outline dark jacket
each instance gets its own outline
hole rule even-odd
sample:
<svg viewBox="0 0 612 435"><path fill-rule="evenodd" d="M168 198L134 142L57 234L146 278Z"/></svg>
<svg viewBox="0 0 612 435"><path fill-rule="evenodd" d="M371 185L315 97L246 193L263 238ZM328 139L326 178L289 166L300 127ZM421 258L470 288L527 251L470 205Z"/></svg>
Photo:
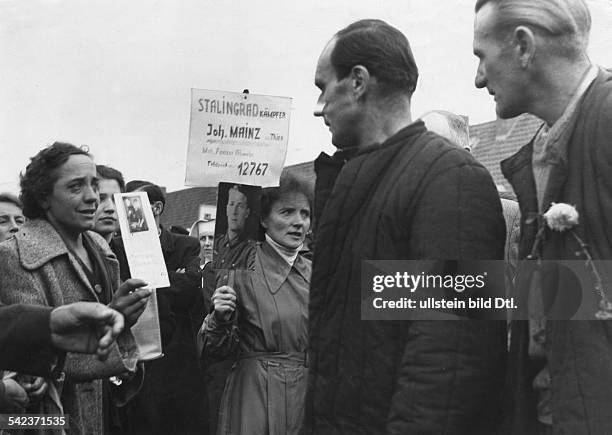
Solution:
<svg viewBox="0 0 612 435"><path fill-rule="evenodd" d="M503 259L505 227L499 198L489 173L470 154L437 135L427 131L419 120L382 143L355 152L343 151L333 158L322 156L317 160L316 211L322 212L317 229L309 315L310 373L306 413L306 434L329 434L491 433L498 419L505 355L505 323L472 321L361 321L361 260L412 259Z"/></svg>
<svg viewBox="0 0 612 435"><path fill-rule="evenodd" d="M61 352L54 349L51 342L50 319L51 307L47 307L31 305L16 304L11 306L0 306L0 369L14 370L46 377L51 377L51 365L57 361L58 356Z"/></svg>
<svg viewBox="0 0 612 435"><path fill-rule="evenodd" d="M176 325L175 316L171 308L167 294L161 291L157 293L157 305L160 324L160 332L163 347L169 344L172 338ZM116 256L119 263L120 278L122 282L128 279L132 278L128 263L123 241L119 235L118 237L113 238L109 244L110 248Z"/></svg>
<svg viewBox="0 0 612 435"><path fill-rule="evenodd" d="M578 113L567 151L567 156L552 170L548 187L544 195L543 210L547 210L552 202L573 204L579 213L580 224L574 230L587 244L594 260L612 260L612 234L610 225L612 215L612 73L601 71L579 102ZM612 416L609 412L612 402L612 323L608 321L574 321L547 321L548 361L551 378L551 402L554 433L581 434L595 434L612 433ZM531 361L528 357L529 334L527 321L513 322L509 366L506 431L515 434L534 434L536 422L536 398L531 387L534 377L542 367L542 361ZM521 234L519 257L524 258L531 253L539 226L537 200L532 166L533 140L516 154L502 162L502 171L513 187L518 198L521 210ZM575 256L581 249L568 231L562 233L545 230L540 256L545 260L563 259L584 260L584 256ZM545 307L569 298L576 288L576 280L563 269L547 270L542 286ZM519 275L519 307L526 307L530 278L529 272ZM596 313L598 300L593 289L588 289L584 294L583 306L590 306L590 313ZM610 299L610 267L600 271Z"/></svg>
<svg viewBox="0 0 612 435"><path fill-rule="evenodd" d="M163 346L164 357L145 363L145 381L140 392L133 400L128 411L132 431L139 433L201 433L206 419L206 411L201 402L203 398L203 383L196 354L196 332L193 327L191 310L200 291L199 260L200 246L198 240L192 237L172 233L162 228L160 242L170 281L170 287L158 289L158 293L167 297L176 320L176 325L170 343ZM176 271L185 268L184 272Z"/></svg>

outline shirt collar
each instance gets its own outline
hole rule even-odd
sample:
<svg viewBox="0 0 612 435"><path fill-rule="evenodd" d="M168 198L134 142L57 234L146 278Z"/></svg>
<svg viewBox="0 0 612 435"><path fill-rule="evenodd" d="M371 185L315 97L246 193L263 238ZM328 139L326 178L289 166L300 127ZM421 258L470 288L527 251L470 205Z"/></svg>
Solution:
<svg viewBox="0 0 612 435"><path fill-rule="evenodd" d="M568 135L572 130L579 103L581 99L589 87L596 78L598 73L598 68L594 65L590 65L576 89L564 111L561 117L549 128L545 126L540 131L534 147L534 160L541 163L554 162L565 158Z"/></svg>

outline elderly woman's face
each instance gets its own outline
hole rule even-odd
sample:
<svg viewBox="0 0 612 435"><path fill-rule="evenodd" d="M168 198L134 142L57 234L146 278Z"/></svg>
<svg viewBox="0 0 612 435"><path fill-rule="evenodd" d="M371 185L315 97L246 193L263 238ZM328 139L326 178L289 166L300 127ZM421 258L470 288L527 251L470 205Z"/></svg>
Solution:
<svg viewBox="0 0 612 435"><path fill-rule="evenodd" d="M52 193L43 200L42 205L46 212L47 220L54 225L59 232L74 235L79 234L93 228L95 215L99 201L98 190L98 181L95 164L91 158L85 155L71 155L65 163L54 171L57 179L53 186Z"/></svg>
<svg viewBox="0 0 612 435"><path fill-rule="evenodd" d="M304 194L297 192L291 192L280 197L277 201L272 204L269 215L262 219L262 224L266 230L266 233L276 242L289 249L297 249L303 242L310 225L310 207L307 199Z"/></svg>

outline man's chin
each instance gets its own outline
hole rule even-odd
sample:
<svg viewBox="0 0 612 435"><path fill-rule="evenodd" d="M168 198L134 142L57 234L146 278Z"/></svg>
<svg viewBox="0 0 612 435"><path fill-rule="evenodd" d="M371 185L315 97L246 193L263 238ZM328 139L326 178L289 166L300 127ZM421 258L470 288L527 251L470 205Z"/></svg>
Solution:
<svg viewBox="0 0 612 435"><path fill-rule="evenodd" d="M498 119L509 119L514 118L524 113L523 111L505 108L506 107L500 107L498 104L496 107L496 114Z"/></svg>

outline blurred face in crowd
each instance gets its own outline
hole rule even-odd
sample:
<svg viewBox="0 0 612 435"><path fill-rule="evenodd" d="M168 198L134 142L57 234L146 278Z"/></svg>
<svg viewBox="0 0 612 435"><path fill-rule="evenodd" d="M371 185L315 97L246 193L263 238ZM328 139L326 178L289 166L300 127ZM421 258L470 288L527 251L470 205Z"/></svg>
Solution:
<svg viewBox="0 0 612 435"><path fill-rule="evenodd" d="M47 220L55 227L60 234L74 237L85 231L93 229L95 216L99 201L98 190L98 180L94 161L87 155L71 155L65 163L55 170L55 181L51 194L44 199L41 203L46 215Z"/></svg>
<svg viewBox="0 0 612 435"><path fill-rule="evenodd" d="M0 202L0 242L2 242L13 237L16 232L18 231L19 227L25 223L25 217L23 216L21 208L11 202Z"/></svg>
<svg viewBox="0 0 612 435"><path fill-rule="evenodd" d="M248 205L247 198L245 194L236 189L233 188L228 191L228 201L226 211L228 222L228 232L233 232L238 234L242 234L245 228L245 224L250 212Z"/></svg>
<svg viewBox="0 0 612 435"><path fill-rule="evenodd" d="M106 238L110 238L118 230L118 220L117 211L113 195L116 193L121 193L119 183L113 179L100 179L98 185L100 201L95 217L94 230Z"/></svg>
<svg viewBox="0 0 612 435"><path fill-rule="evenodd" d="M526 90L526 80L520 67L520 60L518 56L518 47L513 41L504 39L498 33L494 27L497 12L494 4L488 2L476 14L474 29L473 51L479 60L475 81L476 88L487 88L488 92L493 96L496 104L496 114L503 119L514 117L526 111L525 101L529 94Z"/></svg>
<svg viewBox="0 0 612 435"><path fill-rule="evenodd" d="M282 196L272 204L269 215L262 219L262 226L266 229L266 233L276 242L282 246L289 249L296 249L301 246L308 231L310 226L310 207L307 199L304 194L297 192L290 192Z"/></svg>
<svg viewBox="0 0 612 435"><path fill-rule="evenodd" d="M198 237L200 244L200 257L204 264L212 260L213 255L214 233L214 221L209 222L198 222Z"/></svg>
<svg viewBox="0 0 612 435"><path fill-rule="evenodd" d="M315 85L321 90L314 113L318 117L322 117L324 122L329 128L332 135L332 143L338 148L343 148L359 145L358 138L357 122L358 118L358 105L351 91L350 85L351 81L351 75L339 80L331 62L331 56L336 40L332 40L326 47L320 57L317 66L315 76Z"/></svg>

